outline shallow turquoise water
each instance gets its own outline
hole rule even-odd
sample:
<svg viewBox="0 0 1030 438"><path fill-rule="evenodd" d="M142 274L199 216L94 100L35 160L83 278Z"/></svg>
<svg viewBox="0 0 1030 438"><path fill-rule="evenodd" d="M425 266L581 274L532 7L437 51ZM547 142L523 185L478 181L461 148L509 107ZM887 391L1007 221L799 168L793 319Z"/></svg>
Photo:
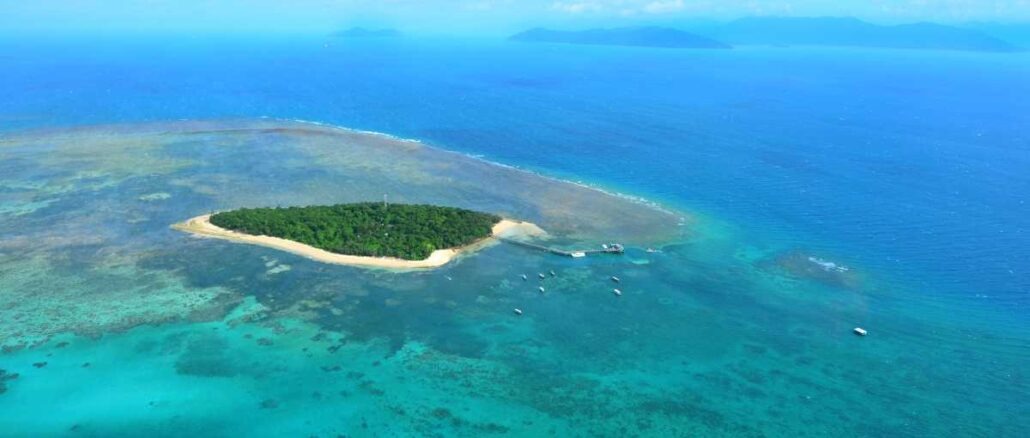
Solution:
<svg viewBox="0 0 1030 438"><path fill-rule="evenodd" d="M5 377L0 402L0 430L5 435L261 435L762 436L1026 436L1028 350L1025 203L1027 145L1025 57L826 50L747 50L726 54L558 48L541 51L488 44L322 48L322 44L270 44L259 51L250 43L207 47L172 46L146 63L134 57L152 45L71 51L4 49L13 66L3 72L5 135L0 146L0 305ZM571 261L499 245L433 273L388 274L324 265L265 249L186 238L166 226L200 212L232 206L378 198L384 190L405 199L460 204L532 218L565 233L564 242L599 242L615 233L635 247L626 257ZM310 119L422 138L440 146L644 196L687 213L685 237L648 237L648 218L620 218L591 230L578 230L572 212L621 208L555 191L543 180L517 196L482 190L495 172L476 166L438 164L429 171L368 152L342 156L332 141L299 142L300 155L277 156L276 135L164 140L117 127L103 143L53 139L49 126L264 115ZM519 276L554 270L543 296ZM847 265L847 273L822 270L809 257ZM610 293L613 272L623 278L621 299ZM849 334L859 324L871 330L865 339ZM512 176L499 186L532 183ZM641 250L663 243L660 254Z"/></svg>

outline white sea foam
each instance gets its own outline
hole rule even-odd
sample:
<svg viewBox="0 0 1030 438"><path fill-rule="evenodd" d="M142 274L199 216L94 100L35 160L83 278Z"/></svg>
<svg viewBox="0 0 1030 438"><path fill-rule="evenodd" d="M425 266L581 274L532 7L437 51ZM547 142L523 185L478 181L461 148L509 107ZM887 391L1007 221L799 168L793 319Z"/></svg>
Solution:
<svg viewBox="0 0 1030 438"><path fill-rule="evenodd" d="M808 260L813 263L828 271L842 272L846 272L850 269L845 266L836 264L836 263L815 257L809 256Z"/></svg>
<svg viewBox="0 0 1030 438"><path fill-rule="evenodd" d="M307 124L339 130L345 132L356 133L375 136L402 142L415 143L421 146L460 155L492 165L525 173L553 181L572 184L584 188L630 201L679 218L679 226L685 225L687 219L658 203L639 196L622 193L605 189L593 184L580 181L567 180L547 175L513 165L498 162L487 159L481 154L473 154L455 151L432 146L419 139L405 138L381 132L357 129L302 119L282 119L270 118L274 120L283 120L303 124Z"/></svg>

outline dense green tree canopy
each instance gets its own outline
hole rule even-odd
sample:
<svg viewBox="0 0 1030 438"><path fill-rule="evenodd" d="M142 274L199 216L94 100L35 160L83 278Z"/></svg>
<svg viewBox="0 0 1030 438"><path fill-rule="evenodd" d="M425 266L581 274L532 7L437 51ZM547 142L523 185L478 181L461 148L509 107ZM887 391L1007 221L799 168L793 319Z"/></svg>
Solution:
<svg viewBox="0 0 1030 438"><path fill-rule="evenodd" d="M323 206L242 209L214 214L210 220L215 226L248 234L278 237L298 242L339 254L364 256L393 257L410 260L426 259L434 250L464 246L491 235L492 226L501 220L499 216L457 208L440 206L373 203L372 202Z"/></svg>

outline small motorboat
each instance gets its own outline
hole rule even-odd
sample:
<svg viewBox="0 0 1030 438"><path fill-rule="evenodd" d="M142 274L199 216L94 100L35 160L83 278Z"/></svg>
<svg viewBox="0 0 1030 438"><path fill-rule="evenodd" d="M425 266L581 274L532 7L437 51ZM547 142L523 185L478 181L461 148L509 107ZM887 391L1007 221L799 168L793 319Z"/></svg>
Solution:
<svg viewBox="0 0 1030 438"><path fill-rule="evenodd" d="M611 280L616 283L618 283L622 281L616 276L611 276Z"/></svg>
<svg viewBox="0 0 1030 438"><path fill-rule="evenodd" d="M538 276L540 279L544 279L546 278L545 274L541 273L539 273Z"/></svg>
<svg viewBox="0 0 1030 438"><path fill-rule="evenodd" d="M543 293L545 292L545 288L541 286L538 288L539 292Z"/></svg>
<svg viewBox="0 0 1030 438"><path fill-rule="evenodd" d="M556 276L556 272L554 270L550 270L549 272L552 277L555 277Z"/></svg>
<svg viewBox="0 0 1030 438"><path fill-rule="evenodd" d="M524 275L523 273L522 278L524 281L528 280L528 277L525 273Z"/></svg>
<svg viewBox="0 0 1030 438"><path fill-rule="evenodd" d="M860 327L857 327L853 329L853 332L857 335L861 336L865 336L867 335L867 331L864 329Z"/></svg>
<svg viewBox="0 0 1030 438"><path fill-rule="evenodd" d="M521 316L523 313L524 312L520 309L517 308L513 309L514 314L517 315Z"/></svg>
<svg viewBox="0 0 1030 438"><path fill-rule="evenodd" d="M617 296L622 296L622 292L620 289L616 288L614 290L613 288L613 293Z"/></svg>

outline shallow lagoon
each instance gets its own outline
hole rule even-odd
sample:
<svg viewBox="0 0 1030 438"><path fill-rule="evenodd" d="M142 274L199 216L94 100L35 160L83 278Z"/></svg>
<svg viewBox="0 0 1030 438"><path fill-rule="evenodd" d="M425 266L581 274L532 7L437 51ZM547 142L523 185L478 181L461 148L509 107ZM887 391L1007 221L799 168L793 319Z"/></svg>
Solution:
<svg viewBox="0 0 1030 438"><path fill-rule="evenodd" d="M854 267L844 277L806 264L807 253L748 242L735 229L710 217L686 217L639 202L385 136L292 122L253 120L104 126L8 134L0 140L0 293L1 368L7 372L0 400L0 429L8 435L273 434L326 436L459 435L472 436L893 435L1019 435L1026 425L1012 419L1025 412L1024 362L1003 350L1027 341L965 321L933 322L936 309ZM261 205L294 205L378 199L385 192L396 202L430 202L496 212L538 223L554 235L553 244L575 246L618 240L632 246L627 256L573 260L499 244L438 270L398 273L326 265L268 249L186 236L167 228L172 223L210 210ZM551 270L558 276L542 280L548 292L540 294L533 274ZM869 338L852 337L849 330L860 323L872 328ZM623 297L611 295L611 274L620 275ZM983 349L999 349L984 362Z"/></svg>

